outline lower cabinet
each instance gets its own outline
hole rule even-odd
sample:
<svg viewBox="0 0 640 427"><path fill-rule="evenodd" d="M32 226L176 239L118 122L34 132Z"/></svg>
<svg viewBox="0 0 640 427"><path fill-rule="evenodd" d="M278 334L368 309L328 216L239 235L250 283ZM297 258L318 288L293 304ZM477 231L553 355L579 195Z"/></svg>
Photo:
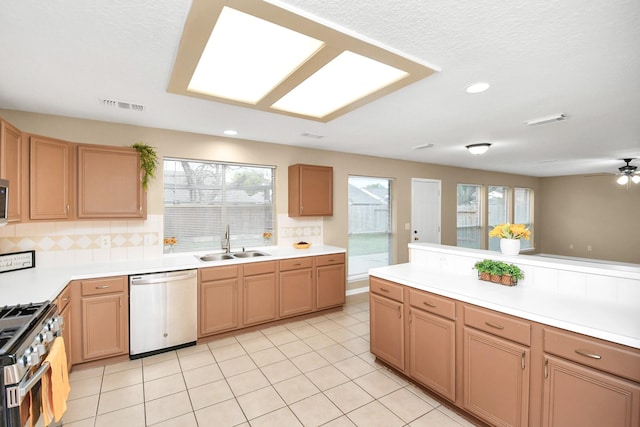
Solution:
<svg viewBox="0 0 640 427"><path fill-rule="evenodd" d="M343 252L339 254L324 255L316 257L316 308L321 309L344 304L346 292L345 291L345 256Z"/></svg>
<svg viewBox="0 0 640 427"><path fill-rule="evenodd" d="M372 353L389 364L404 372L405 366L405 350L403 304L403 292L401 286L382 280L372 278L370 284L370 344Z"/></svg>
<svg viewBox="0 0 640 427"><path fill-rule="evenodd" d="M56 304L59 311L59 316L61 316L63 320L63 328L62 335L65 345L65 350L67 361L67 367L70 372L73 363L72 354L72 313L71 294L71 285L68 285L59 295L56 299Z"/></svg>
<svg viewBox="0 0 640 427"><path fill-rule="evenodd" d="M198 336L200 337L235 329L240 327L238 283L239 285L238 266L228 266L203 268L199 270L198 319Z"/></svg>
<svg viewBox="0 0 640 427"><path fill-rule="evenodd" d="M277 301L276 271L276 261L248 263L243 266L243 326L247 326L260 323L271 321L276 319L278 313L276 305Z"/></svg>
<svg viewBox="0 0 640 427"><path fill-rule="evenodd" d="M280 261L280 272L279 311L280 317L286 317L311 312L313 309L313 292L314 288L313 275L313 258L307 257Z"/></svg>

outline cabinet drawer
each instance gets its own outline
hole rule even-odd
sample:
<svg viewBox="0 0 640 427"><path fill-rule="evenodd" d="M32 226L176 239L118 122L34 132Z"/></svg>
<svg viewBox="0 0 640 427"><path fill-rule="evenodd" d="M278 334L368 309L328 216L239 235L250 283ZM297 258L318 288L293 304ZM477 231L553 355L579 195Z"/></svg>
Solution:
<svg viewBox="0 0 640 427"><path fill-rule="evenodd" d="M410 305L416 308L453 320L455 319L455 302L447 299L447 298L421 291L415 290L409 290L409 301Z"/></svg>
<svg viewBox="0 0 640 427"><path fill-rule="evenodd" d="M298 258L283 260L280 261L280 268L279 266L280 271L294 270L299 269L307 268L311 268L313 264L313 258L309 257L302 258Z"/></svg>
<svg viewBox="0 0 640 427"><path fill-rule="evenodd" d="M630 379L640 383L640 351L619 345L572 333L553 329L544 328L544 351L578 363Z"/></svg>
<svg viewBox="0 0 640 427"><path fill-rule="evenodd" d="M272 273L276 271L276 261L269 261L267 262L263 262L249 263L244 265L244 275L249 276L261 274Z"/></svg>
<svg viewBox="0 0 640 427"><path fill-rule="evenodd" d="M372 292L403 303L403 286L386 280L380 279L374 277L370 277L370 291Z"/></svg>
<svg viewBox="0 0 640 427"><path fill-rule="evenodd" d="M338 253L336 254L324 255L316 257L316 266L322 266L336 264L345 264L345 253Z"/></svg>
<svg viewBox="0 0 640 427"><path fill-rule="evenodd" d="M83 296L97 295L120 292L120 293L125 292L127 285L127 278L123 276L114 277L91 280L85 280L81 281L81 291Z"/></svg>
<svg viewBox="0 0 640 427"><path fill-rule="evenodd" d="M503 314L475 307L464 305L464 321L465 325L520 343L525 345L530 346L531 337L531 328L529 323Z"/></svg>
<svg viewBox="0 0 640 427"><path fill-rule="evenodd" d="M61 313L71 300L71 286L67 285L64 289L58 296L56 300L56 304L58 308L58 312Z"/></svg>
<svg viewBox="0 0 640 427"><path fill-rule="evenodd" d="M233 278L238 276L238 266L234 265L235 266L216 267L212 267L199 269L200 279L201 282L211 281L224 279Z"/></svg>

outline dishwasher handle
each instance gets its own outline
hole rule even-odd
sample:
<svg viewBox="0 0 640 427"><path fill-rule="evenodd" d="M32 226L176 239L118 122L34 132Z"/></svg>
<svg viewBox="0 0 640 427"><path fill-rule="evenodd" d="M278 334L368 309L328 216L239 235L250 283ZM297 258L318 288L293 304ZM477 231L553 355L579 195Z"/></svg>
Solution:
<svg viewBox="0 0 640 427"><path fill-rule="evenodd" d="M168 276L164 275L158 276L152 274L148 275L130 276L130 285L146 285L160 283L165 283L184 280L189 279L196 277L196 271L188 271L183 274Z"/></svg>

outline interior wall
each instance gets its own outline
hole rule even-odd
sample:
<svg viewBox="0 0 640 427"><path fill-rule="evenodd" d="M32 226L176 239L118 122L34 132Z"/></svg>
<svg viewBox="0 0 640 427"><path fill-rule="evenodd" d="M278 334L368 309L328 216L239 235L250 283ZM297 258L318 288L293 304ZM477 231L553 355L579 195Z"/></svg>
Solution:
<svg viewBox="0 0 640 427"><path fill-rule="evenodd" d="M393 179L395 251L397 263L407 262L411 231L405 229L405 224L411 223L411 178L437 179L442 181L442 244L456 245L456 185L460 183L516 186L532 188L535 194L534 222L538 219L540 208L539 197L541 190L539 178L469 169L349 154L320 150L152 128L0 109L0 116L23 131L80 143L129 146L140 140L156 148L159 156L177 157L270 165L276 166L276 214L286 214L288 210L287 189L287 168L290 164L303 163L332 166L334 170L334 216L324 218L324 244L348 248L348 175L356 175L382 177ZM160 216L163 212L162 171L158 170L156 179L150 182L148 197L148 214ZM541 245L540 235L536 234L535 246ZM348 288L360 287L363 283L351 283ZM470 155L461 145L461 155ZM483 158L478 157L479 164Z"/></svg>
<svg viewBox="0 0 640 427"><path fill-rule="evenodd" d="M601 176L573 176L542 178L541 222L545 225L541 230L541 252L559 255L635 263L640 263L640 185L632 183L629 187L618 185L615 181L616 177L612 175Z"/></svg>

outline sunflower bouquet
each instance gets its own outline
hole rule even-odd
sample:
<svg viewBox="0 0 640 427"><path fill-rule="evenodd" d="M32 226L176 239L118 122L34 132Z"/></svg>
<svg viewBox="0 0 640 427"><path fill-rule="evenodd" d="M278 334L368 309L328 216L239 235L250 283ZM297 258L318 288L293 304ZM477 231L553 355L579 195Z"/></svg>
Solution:
<svg viewBox="0 0 640 427"><path fill-rule="evenodd" d="M522 239L529 240L531 232L524 224L515 224L506 223L495 226L489 233L489 237L495 237L509 239Z"/></svg>

